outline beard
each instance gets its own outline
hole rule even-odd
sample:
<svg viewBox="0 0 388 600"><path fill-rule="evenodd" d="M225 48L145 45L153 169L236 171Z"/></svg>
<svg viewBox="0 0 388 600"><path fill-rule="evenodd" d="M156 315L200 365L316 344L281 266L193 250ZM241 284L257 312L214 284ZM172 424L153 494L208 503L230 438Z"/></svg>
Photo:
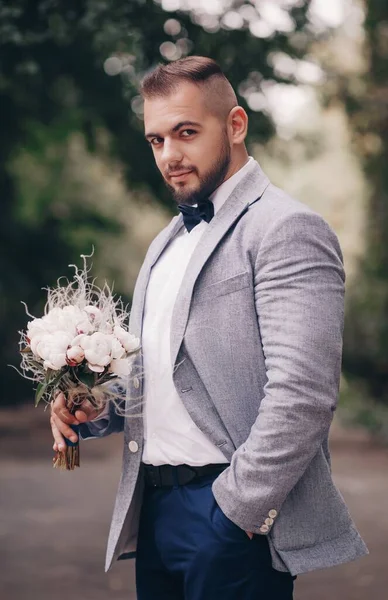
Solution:
<svg viewBox="0 0 388 600"><path fill-rule="evenodd" d="M231 159L231 152L226 133L225 132L221 144L221 151L215 162L205 174L201 177L195 167L191 168L199 176L199 186L195 189L177 189L165 182L171 192L177 204L193 205L197 204L202 200L207 199L223 182L230 165Z"/></svg>

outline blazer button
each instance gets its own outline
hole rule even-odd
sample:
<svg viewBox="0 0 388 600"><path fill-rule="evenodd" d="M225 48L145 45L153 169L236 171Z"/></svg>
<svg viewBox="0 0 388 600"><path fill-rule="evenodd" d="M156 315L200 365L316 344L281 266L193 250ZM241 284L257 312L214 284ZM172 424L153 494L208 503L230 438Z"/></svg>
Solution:
<svg viewBox="0 0 388 600"><path fill-rule="evenodd" d="M132 440L128 443L128 447L131 452L134 453L138 451L138 446L137 442Z"/></svg>
<svg viewBox="0 0 388 600"><path fill-rule="evenodd" d="M265 524L269 526L272 526L274 522L275 521L271 518L269 517L265 519Z"/></svg>
<svg viewBox="0 0 388 600"><path fill-rule="evenodd" d="M138 389L140 385L140 383L139 379L136 375L133 379L133 384L136 389Z"/></svg>
<svg viewBox="0 0 388 600"><path fill-rule="evenodd" d="M268 525L262 525L260 528L260 532L265 533L266 533L270 530L269 529Z"/></svg>
<svg viewBox="0 0 388 600"><path fill-rule="evenodd" d="M275 509L271 509L268 514L270 518L274 519L275 517L276 519L277 514L278 514L276 510Z"/></svg>

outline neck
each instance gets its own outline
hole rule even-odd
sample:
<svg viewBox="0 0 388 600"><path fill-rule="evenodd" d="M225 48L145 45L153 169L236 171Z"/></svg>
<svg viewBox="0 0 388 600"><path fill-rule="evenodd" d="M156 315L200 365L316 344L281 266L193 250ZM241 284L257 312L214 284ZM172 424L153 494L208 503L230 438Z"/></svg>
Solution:
<svg viewBox="0 0 388 600"><path fill-rule="evenodd" d="M236 173L248 162L249 158L248 152L245 147L244 147L232 157L230 165L224 180L225 181L231 177Z"/></svg>

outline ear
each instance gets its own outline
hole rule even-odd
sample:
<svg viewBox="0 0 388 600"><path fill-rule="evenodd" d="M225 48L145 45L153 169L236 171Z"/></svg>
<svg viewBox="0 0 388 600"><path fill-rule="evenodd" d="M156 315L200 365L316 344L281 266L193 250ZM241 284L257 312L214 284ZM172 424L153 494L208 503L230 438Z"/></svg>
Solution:
<svg viewBox="0 0 388 600"><path fill-rule="evenodd" d="M240 106L235 106L230 112L228 116L227 127L230 140L231 144L236 145L242 144L246 138L248 126L248 118L247 114L244 109Z"/></svg>

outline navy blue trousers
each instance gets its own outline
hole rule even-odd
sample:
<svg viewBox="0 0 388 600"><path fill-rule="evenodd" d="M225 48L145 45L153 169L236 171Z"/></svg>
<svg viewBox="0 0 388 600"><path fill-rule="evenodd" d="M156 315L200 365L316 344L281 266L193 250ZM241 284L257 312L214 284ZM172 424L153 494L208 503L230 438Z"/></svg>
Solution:
<svg viewBox="0 0 388 600"><path fill-rule="evenodd" d="M226 517L216 502L211 489L214 476L206 476L184 486L176 486L172 488L146 488L142 506L136 558L136 584L138 600L293 600L293 578L290 574L277 571L272 568L267 536L255 534L251 541L246 533Z"/></svg>

